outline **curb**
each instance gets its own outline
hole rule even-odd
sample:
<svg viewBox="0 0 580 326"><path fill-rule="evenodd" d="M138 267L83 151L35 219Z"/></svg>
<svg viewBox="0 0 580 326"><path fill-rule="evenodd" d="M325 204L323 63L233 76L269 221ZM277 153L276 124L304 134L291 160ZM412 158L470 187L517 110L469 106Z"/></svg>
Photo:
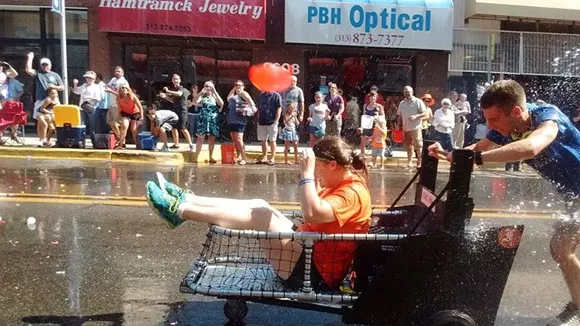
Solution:
<svg viewBox="0 0 580 326"><path fill-rule="evenodd" d="M202 151L199 157L196 157L195 153L187 151L163 152L136 150L106 150L84 149L48 148L25 147L0 147L0 157L19 158L52 159L97 160L104 161L139 163L152 163L166 165L180 165L186 163L192 164L205 162L209 160L209 152L207 149ZM393 157L389 158L385 158L385 167L403 167L406 163L406 158L400 157ZM248 159L248 164L253 165L261 156L261 152L246 152ZM490 170L503 169L505 163L491 163L477 169L484 170ZM214 158L221 165L221 154L220 147L216 146L214 153ZM284 153L276 153L275 158L276 162L284 162ZM447 161L439 161L439 168L449 169L450 165ZM289 154L289 158L293 161L293 154ZM412 162L417 162L414 158Z"/></svg>
<svg viewBox="0 0 580 326"><path fill-rule="evenodd" d="M2 147L0 150L0 157L21 158L50 159L66 159L111 161L118 162L145 163L153 163L174 165L184 163L184 159L182 154L178 152L172 153L165 153L131 150L115 151L109 150L74 149L52 148L16 147Z"/></svg>

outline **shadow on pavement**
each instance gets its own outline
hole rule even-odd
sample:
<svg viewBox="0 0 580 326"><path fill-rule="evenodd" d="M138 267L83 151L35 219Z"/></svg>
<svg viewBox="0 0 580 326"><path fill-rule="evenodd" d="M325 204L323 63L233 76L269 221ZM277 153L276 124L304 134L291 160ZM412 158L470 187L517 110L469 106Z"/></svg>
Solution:
<svg viewBox="0 0 580 326"><path fill-rule="evenodd" d="M82 326L86 322L110 322L112 326L122 326L124 321L122 313L114 313L110 314L105 314L86 316L30 316L22 318L22 322L27 323L31 325L38 324L53 324L67 326Z"/></svg>

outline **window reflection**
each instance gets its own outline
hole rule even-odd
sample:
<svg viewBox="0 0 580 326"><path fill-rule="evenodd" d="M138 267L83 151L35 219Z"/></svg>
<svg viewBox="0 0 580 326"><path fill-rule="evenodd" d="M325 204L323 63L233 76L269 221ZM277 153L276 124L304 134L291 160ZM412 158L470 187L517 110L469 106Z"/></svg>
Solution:
<svg viewBox="0 0 580 326"><path fill-rule="evenodd" d="M73 11L67 10L66 15L66 29L67 39L88 40L88 15L86 11ZM61 27L60 16L50 11L46 10L45 12L46 22L46 29L47 37L60 39L60 33Z"/></svg>
<svg viewBox="0 0 580 326"><path fill-rule="evenodd" d="M218 51L218 70L219 78L218 83L221 85L233 85L237 80L241 80L248 84L249 84L248 75L251 59L251 53L239 51Z"/></svg>
<svg viewBox="0 0 580 326"><path fill-rule="evenodd" d="M41 38L40 23L40 16L38 11L0 11L0 38L14 38L37 39Z"/></svg>

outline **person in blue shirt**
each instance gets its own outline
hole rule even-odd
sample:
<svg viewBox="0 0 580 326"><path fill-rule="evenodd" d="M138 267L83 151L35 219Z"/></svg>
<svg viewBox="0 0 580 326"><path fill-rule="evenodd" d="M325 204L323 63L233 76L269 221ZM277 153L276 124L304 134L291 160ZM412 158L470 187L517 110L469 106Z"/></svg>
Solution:
<svg viewBox="0 0 580 326"><path fill-rule="evenodd" d="M558 191L567 200L566 217L557 221L550 246L552 256L561 268L572 298L561 314L548 322L548 326L580 325L580 261L575 254L580 242L580 179L578 175L580 168L580 132L573 124L570 119L555 106L548 104L526 104L525 91L521 85L512 80L502 80L491 85L482 96L480 102L489 130L485 138L467 148L475 151L475 163L479 165L491 162L514 162L523 161L552 183ZM437 143L429 147L429 155L440 158L443 152L440 144ZM445 158L451 160L450 152Z"/></svg>

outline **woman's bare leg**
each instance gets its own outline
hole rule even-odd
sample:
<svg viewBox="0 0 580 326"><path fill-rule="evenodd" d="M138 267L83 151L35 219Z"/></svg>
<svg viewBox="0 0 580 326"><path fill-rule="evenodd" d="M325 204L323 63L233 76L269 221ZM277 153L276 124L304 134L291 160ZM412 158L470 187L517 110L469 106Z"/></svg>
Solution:
<svg viewBox="0 0 580 326"><path fill-rule="evenodd" d="M273 208L262 199L253 200L254 207L240 205L236 206L229 206L223 205L219 207L211 207L195 205L185 202L179 206L179 212L182 219L217 225L226 228L245 230L247 229L261 231L278 232L293 232L293 223L279 212ZM302 244L298 242L287 239L277 240L274 239L270 240L261 240L260 245L273 268L277 271L278 276L283 279L287 279L291 273L302 252ZM236 201L240 203L248 201Z"/></svg>

